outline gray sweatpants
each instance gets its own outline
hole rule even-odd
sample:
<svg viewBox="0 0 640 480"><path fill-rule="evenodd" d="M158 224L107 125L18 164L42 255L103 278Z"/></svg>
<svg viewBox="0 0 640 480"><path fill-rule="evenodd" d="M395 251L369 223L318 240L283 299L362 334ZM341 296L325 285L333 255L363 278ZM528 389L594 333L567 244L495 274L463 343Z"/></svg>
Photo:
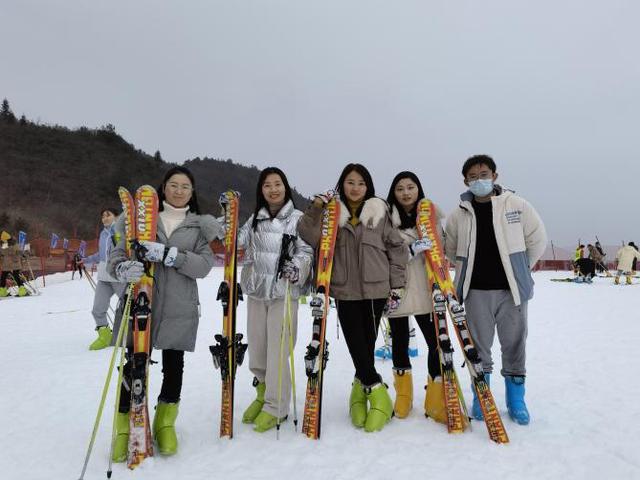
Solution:
<svg viewBox="0 0 640 480"><path fill-rule="evenodd" d="M501 348L502 360L501 375L506 376L514 375L518 376L526 374L525 362L526 358L527 318L527 302L523 302L520 306L516 306L510 290L481 290L471 289L464 302L469 329L486 373L491 373L493 369L491 350L496 329Z"/></svg>
<svg viewBox="0 0 640 480"><path fill-rule="evenodd" d="M266 383L265 401L263 410L271 415L283 417L288 414L291 394L291 386L289 362L289 328L286 326L282 359L281 399L280 407L278 411L278 374L280 363L280 347L285 303L284 299L266 300L259 300L249 296L247 302L247 332L249 356L249 369L259 381ZM296 342L298 301L291 299L291 318L294 347Z"/></svg>
<svg viewBox="0 0 640 480"><path fill-rule="evenodd" d="M119 299L124 292L127 284L114 282L97 281L92 312L97 327L108 326L107 313L112 296L117 295Z"/></svg>

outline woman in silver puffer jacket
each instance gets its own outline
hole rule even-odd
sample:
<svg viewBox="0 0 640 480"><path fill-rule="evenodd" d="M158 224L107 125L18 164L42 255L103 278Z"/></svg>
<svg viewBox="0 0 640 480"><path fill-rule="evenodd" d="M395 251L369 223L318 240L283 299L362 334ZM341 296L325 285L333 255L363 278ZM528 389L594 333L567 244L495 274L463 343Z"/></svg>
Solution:
<svg viewBox="0 0 640 480"><path fill-rule="evenodd" d="M285 298L288 285L290 289L291 334L295 345L297 326L298 297L308 294L310 283L309 279L313 261L313 249L296 235L296 227L302 212L295 208L286 176L279 168L269 167L262 171L257 184L255 212L238 232L238 246L245 249L244 265L241 274L242 292L247 295L247 332L249 348L249 368L255 377L253 383L257 391L257 397L243 414L243 423L254 423L256 431L263 432L276 426L279 418L284 420L289 410L291 387L289 367L286 354L280 359L280 346L286 303ZM278 389L280 364L282 366L280 395ZM287 347L289 331L288 327L284 333Z"/></svg>

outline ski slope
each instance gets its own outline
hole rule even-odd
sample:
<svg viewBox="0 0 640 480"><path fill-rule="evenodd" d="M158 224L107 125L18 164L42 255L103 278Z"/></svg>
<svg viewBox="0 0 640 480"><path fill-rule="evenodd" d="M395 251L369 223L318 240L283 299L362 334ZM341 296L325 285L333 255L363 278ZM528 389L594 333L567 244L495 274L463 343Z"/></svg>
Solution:
<svg viewBox="0 0 640 480"><path fill-rule="evenodd" d="M637 312L640 286L613 286L611 279L597 278L592 286L551 282L549 278L571 276L568 272L535 272L536 295L529 308L527 401L533 422L527 427L518 426L507 417L504 399L504 385L498 374L493 376L493 390L512 442L506 446L489 442L484 423L473 422L473 430L459 435L448 435L444 426L425 418L422 409L426 371L425 342L418 338L419 357L414 358L414 410L406 420L394 419L381 433L367 434L350 426L347 404L353 370L344 340L336 338L336 318L333 310L327 333L331 357L326 371L322 439L315 442L294 431L292 421L284 423L277 441L275 431L259 434L240 422L241 413L254 396L247 360L239 369L236 386L236 415L234 440L219 439L220 373L214 369L208 347L221 327L221 308L214 299L222 274L222 268L215 268L208 278L199 281L202 310L196 353L186 355L183 393L177 424L179 451L174 458L152 457L132 472L122 464L114 465L113 479L264 479L303 478L307 480L433 478L462 479L640 479L637 424L640 383L631 374L639 363L640 319ZM70 273L50 276L41 296L0 300L1 347L0 404L4 434L0 436L0 477L4 479L79 479L112 349L90 353L87 348L95 336L91 314L93 293L86 279L70 281ZM115 388L111 388L86 479L106 478ZM302 357L310 336L311 319L308 306L301 304L296 352L297 416L302 417L305 377ZM460 366L462 362L456 343L456 366L469 405L471 398L468 373ZM152 408L160 388L161 366L151 368L150 399ZM391 361L377 361L378 370L391 387L392 383ZM246 332L246 308L239 304L238 332Z"/></svg>

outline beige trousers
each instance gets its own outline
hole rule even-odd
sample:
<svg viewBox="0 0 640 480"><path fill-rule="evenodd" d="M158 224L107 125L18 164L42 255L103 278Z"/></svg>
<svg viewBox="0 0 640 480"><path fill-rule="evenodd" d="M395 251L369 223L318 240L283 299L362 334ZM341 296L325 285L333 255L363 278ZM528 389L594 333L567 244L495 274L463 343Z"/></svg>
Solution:
<svg viewBox="0 0 640 480"><path fill-rule="evenodd" d="M256 299L249 296L247 302L248 315L247 320L247 330L249 357L249 369L260 382L266 383L265 401L263 410L271 415L283 417L289 413L291 393L291 381L289 363L289 328L286 324L282 359L281 398L278 408L278 373L280 366L281 335L283 326L285 299L263 300ZM295 346L297 330L297 323L298 301L291 299L291 322L293 334L293 345Z"/></svg>

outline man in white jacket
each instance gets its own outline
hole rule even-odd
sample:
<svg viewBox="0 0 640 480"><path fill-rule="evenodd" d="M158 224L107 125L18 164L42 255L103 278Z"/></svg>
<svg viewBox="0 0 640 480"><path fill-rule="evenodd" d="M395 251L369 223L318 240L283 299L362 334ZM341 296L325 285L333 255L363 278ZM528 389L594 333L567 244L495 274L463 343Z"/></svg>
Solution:
<svg viewBox="0 0 640 480"><path fill-rule="evenodd" d="M502 358L501 374L505 377L507 408L512 419L523 426L529 423L529 414L524 400L525 366L525 352L527 332L527 304L533 295L533 283L531 269L542 255L546 245L546 232L539 215L527 201L495 183L498 177L494 160L487 155L478 155L467 159L462 170L465 185L469 188L461 196L459 207L447 218L445 246L447 257L456 264L456 286L459 300L464 301L469 328L488 379L493 367L491 349L496 329L501 346ZM484 418L474 391L472 414L478 420Z"/></svg>
<svg viewBox="0 0 640 480"><path fill-rule="evenodd" d="M634 260L640 259L640 252L635 248L635 244L633 242L629 242L629 244L619 249L616 254L617 268L617 272L614 280L615 284L619 284L621 275L626 275L626 284L632 284L633 270L633 266Z"/></svg>

